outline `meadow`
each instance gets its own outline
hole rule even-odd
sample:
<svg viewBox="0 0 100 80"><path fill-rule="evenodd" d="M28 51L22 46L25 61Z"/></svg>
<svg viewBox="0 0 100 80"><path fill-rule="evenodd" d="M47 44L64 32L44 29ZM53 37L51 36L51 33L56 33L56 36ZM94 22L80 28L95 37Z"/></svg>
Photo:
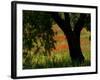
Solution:
<svg viewBox="0 0 100 80"><path fill-rule="evenodd" d="M81 32L81 34L80 39L82 52L85 58L85 60L83 64L79 65L73 65L70 58L69 50L67 40L62 30L55 24L54 26L53 24L53 28L52 26L53 31L57 33L53 38L56 40L55 49L52 49L50 57L49 55L45 55L39 51L38 54L34 54L34 48L33 51L28 51L31 53L29 54L23 52L23 69L33 69L48 68L52 68L67 67L75 67L86 66L90 66L91 64L91 51L90 53L91 49L90 51L91 47L90 49L91 45L90 44L91 40L89 40L90 34L91 33L84 28L83 29Z"/></svg>

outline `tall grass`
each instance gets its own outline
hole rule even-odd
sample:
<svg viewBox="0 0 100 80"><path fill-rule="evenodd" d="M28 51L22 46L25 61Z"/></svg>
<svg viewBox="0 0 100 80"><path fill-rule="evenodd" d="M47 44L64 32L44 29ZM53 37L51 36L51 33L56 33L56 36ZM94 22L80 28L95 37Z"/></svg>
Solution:
<svg viewBox="0 0 100 80"><path fill-rule="evenodd" d="M52 68L67 67L75 67L86 66L90 66L91 64L91 58L90 45L91 47L89 39L90 33L88 32L84 29L81 33L81 41L80 39L81 43L81 47L83 55L85 58L85 60L83 64L79 65L77 65L77 63L73 65L71 61L68 48L66 49L61 50L51 51L51 55L50 56L46 55L43 54L45 53L42 53L34 54L34 52L30 52L26 53L23 52L23 69L33 69L48 68ZM65 40L63 41L59 41L57 42L58 46L60 44L62 43L63 45L64 43L61 42L64 42ZM62 31L60 31L59 35L60 34L64 34L60 32ZM67 46L67 44L65 41L66 44Z"/></svg>
<svg viewBox="0 0 100 80"><path fill-rule="evenodd" d="M51 68L64 67L68 67L72 66L71 63L71 61L69 56L66 52L64 53L65 52L61 53L53 54L50 56L46 56L43 54L36 54L30 55L26 57L23 63L23 69L33 69L36 68L34 69L39 68Z"/></svg>

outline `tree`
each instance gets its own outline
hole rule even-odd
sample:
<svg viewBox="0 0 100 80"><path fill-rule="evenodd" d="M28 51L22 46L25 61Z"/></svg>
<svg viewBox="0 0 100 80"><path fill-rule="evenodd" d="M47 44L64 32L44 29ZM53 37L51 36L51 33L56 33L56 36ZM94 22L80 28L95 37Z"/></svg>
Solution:
<svg viewBox="0 0 100 80"><path fill-rule="evenodd" d="M85 25L86 26L88 27L86 28L90 28L90 14L85 14L81 13L77 15L80 17L76 17L76 21L74 17L74 22L72 21L74 24L75 25L70 25L72 24L71 21L72 15L71 17L72 13L63 13L64 17L64 19L63 19L58 15L60 14L53 12L55 13L51 13L53 18L59 26L64 32L68 41L69 48L70 54L73 64L75 63L80 64L84 62L84 55L83 57L80 45L80 35L81 31ZM75 18L75 15L74 16Z"/></svg>
<svg viewBox="0 0 100 80"><path fill-rule="evenodd" d="M29 50L33 47L36 47L36 49L34 53L37 54L37 53L41 47L40 48L41 45L43 49L44 47L44 50L42 52L45 54L49 53L50 56L51 50L53 48L55 48L55 44L54 46L55 40L53 38L54 34L55 34L51 28L52 24L52 23L56 22L55 23L59 25L59 26L63 31L66 36L68 42L70 54L71 59L73 64L80 64L84 62L84 55L83 57L80 45L80 35L81 31L85 25L89 31L90 27L90 14L82 13L75 13L77 14L73 13L53 12L45 12L23 11L23 27L24 25L23 30L23 44L26 49L26 46ZM38 41L40 45L35 45L38 44ZM34 40L34 43L37 43L35 44L34 45L33 43Z"/></svg>

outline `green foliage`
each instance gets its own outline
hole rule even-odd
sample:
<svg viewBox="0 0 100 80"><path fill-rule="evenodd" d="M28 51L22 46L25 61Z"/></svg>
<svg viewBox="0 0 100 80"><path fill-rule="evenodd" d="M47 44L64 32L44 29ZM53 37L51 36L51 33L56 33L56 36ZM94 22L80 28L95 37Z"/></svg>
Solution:
<svg viewBox="0 0 100 80"><path fill-rule="evenodd" d="M54 45L55 41L53 38L54 34L53 30L51 28L53 20L50 15L51 14L46 14L46 12L29 11L23 11L23 48L28 48L30 50L34 47L38 49L35 51L35 55L36 54L40 51L39 50L41 47L45 49L42 51L42 52L46 54L49 53L50 53L51 49L55 47Z"/></svg>
<svg viewBox="0 0 100 80"><path fill-rule="evenodd" d="M73 31L74 27L75 29L75 24L76 24L80 16L80 13L72 13L68 14L70 15L70 23Z"/></svg>
<svg viewBox="0 0 100 80"><path fill-rule="evenodd" d="M82 13L69 13L70 17L70 22L72 29L74 29L77 22L80 17L80 14ZM89 32L91 28L90 22L91 24L91 19L90 14L85 14L86 16L85 22L83 27L85 27Z"/></svg>

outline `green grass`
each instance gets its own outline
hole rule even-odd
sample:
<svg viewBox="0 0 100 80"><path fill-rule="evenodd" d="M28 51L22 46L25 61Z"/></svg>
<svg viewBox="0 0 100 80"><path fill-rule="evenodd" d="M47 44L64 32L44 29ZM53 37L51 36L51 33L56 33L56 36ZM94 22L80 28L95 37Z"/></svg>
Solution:
<svg viewBox="0 0 100 80"><path fill-rule="evenodd" d="M85 66L89 66L91 65L91 61L90 61L91 59L90 45L91 47L90 43L89 38L90 33L85 30L84 29L81 33L81 47L83 55L85 58L85 60L83 64L79 65L75 64L76 65L73 65L70 58L69 51L68 49L60 51L56 51L56 52L51 51L51 56L45 55L42 53L34 54L34 50L32 53L32 51L27 53L23 53L23 69L33 69L48 68L52 68L67 67L76 67Z"/></svg>
<svg viewBox="0 0 100 80"><path fill-rule="evenodd" d="M38 55L35 54L27 56L24 61L26 61L22 63L24 63L23 66L24 64L23 69L32 69L36 68L34 69L39 68L51 68L64 67L70 67L71 65L71 61L69 55L66 53L56 53L58 54L54 53L56 54L53 53L50 57L48 56L46 56L42 54L36 54Z"/></svg>

